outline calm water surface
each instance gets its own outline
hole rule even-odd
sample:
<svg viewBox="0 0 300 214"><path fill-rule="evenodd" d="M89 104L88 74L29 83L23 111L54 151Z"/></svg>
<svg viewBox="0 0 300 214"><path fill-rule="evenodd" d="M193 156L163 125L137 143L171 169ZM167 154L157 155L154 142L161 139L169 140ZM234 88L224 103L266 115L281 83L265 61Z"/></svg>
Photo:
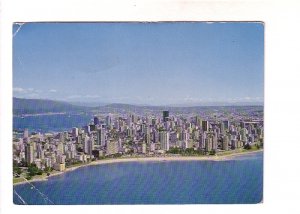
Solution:
<svg viewBox="0 0 300 214"><path fill-rule="evenodd" d="M90 114L58 114L56 115L45 115L31 116L27 116L23 118L14 116L13 119L13 129L22 131L26 128L28 128L31 133L33 131L42 133L49 132L69 131L72 127L81 127L86 125L90 122L94 115Z"/></svg>
<svg viewBox="0 0 300 214"><path fill-rule="evenodd" d="M228 203L258 203L262 201L263 193L263 152L250 154L232 158L226 161L191 161L137 162L117 163L84 167L78 169L61 175L52 177L47 182L34 182L33 184L55 204L162 204L200 204L207 203L211 204ZM17 193L29 204L46 204L45 200L36 190L31 188L28 184L14 186ZM15 193L13 197L15 204L21 204Z"/></svg>

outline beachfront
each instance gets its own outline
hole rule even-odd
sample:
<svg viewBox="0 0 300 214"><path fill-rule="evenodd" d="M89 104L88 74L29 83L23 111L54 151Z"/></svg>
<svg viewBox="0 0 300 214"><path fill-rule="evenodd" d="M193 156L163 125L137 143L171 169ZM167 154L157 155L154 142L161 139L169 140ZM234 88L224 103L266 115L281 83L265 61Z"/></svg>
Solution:
<svg viewBox="0 0 300 214"><path fill-rule="evenodd" d="M36 176L34 177L30 180L29 181L24 178L14 182L13 185L17 185L26 183L31 182L43 181L47 181L49 177L60 175L77 169L83 167L94 165L111 164L115 163L130 162L154 162L159 161L157 162L166 161L225 161L236 156L240 156L252 153L261 152L264 150L262 149L257 150L246 151L246 150L240 152L236 152L228 154L222 155L223 154L219 155L210 156L212 155L198 156L171 156L149 157L124 157L104 159L90 162L89 163L72 166L67 168L63 171L52 171L48 177L46 174L44 174L40 176Z"/></svg>

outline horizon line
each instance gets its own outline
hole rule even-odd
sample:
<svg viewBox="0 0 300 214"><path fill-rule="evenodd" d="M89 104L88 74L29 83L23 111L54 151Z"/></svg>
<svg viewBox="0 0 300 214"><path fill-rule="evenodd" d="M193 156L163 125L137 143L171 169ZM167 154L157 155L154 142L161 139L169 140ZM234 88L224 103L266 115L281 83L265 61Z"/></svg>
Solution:
<svg viewBox="0 0 300 214"><path fill-rule="evenodd" d="M94 107L104 107L110 105L129 105L143 107L148 107L146 106L155 107L185 107L196 107L201 106L199 107L212 106L221 106L219 107L226 106L264 106L264 101L238 101L234 102L226 101L205 101L198 103L189 103L191 104L186 103L166 104L159 104L155 105L151 104L141 104L133 103L117 102L113 102L93 101L66 101L57 99L43 98L25 98L13 96L13 98L28 100L41 100L67 103L72 105L79 106L75 103L90 104L94 103L98 104L98 106L92 106ZM85 105L85 107L93 107L89 106Z"/></svg>

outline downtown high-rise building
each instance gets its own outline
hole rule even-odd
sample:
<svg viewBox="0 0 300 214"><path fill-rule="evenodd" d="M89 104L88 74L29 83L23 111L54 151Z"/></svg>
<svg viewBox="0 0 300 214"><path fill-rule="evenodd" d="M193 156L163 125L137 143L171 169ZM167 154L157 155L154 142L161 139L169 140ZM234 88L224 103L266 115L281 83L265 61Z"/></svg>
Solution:
<svg viewBox="0 0 300 214"><path fill-rule="evenodd" d="M97 145L105 146L106 132L106 130L102 128L101 128L97 130Z"/></svg>
<svg viewBox="0 0 300 214"><path fill-rule="evenodd" d="M99 125L100 123L99 118L95 116L94 119L94 125Z"/></svg>
<svg viewBox="0 0 300 214"><path fill-rule="evenodd" d="M230 124L228 120L223 120L225 121L222 121L223 126L224 124L224 129L227 130L229 130L230 126Z"/></svg>
<svg viewBox="0 0 300 214"><path fill-rule="evenodd" d="M217 145L218 141L217 134L215 133L211 136L212 138L212 143L213 141L212 146L212 150L216 151L218 146L218 143Z"/></svg>
<svg viewBox="0 0 300 214"><path fill-rule="evenodd" d="M169 111L163 111L163 122L167 122L169 119Z"/></svg>
<svg viewBox="0 0 300 214"><path fill-rule="evenodd" d="M114 140L111 140L107 142L106 154L109 155L115 154L119 152L119 142Z"/></svg>
<svg viewBox="0 0 300 214"><path fill-rule="evenodd" d="M92 153L94 149L94 139L92 138L91 137L88 141L88 146L87 153L90 155L92 155Z"/></svg>
<svg viewBox="0 0 300 214"><path fill-rule="evenodd" d="M89 153L89 143L90 137L86 135L84 139L84 146L83 144L84 148L84 153L87 154Z"/></svg>
<svg viewBox="0 0 300 214"><path fill-rule="evenodd" d="M182 143L182 148L185 149L189 147L188 144L190 136L189 132L187 130L183 130L180 135L180 139Z"/></svg>
<svg viewBox="0 0 300 214"><path fill-rule="evenodd" d="M79 131L79 130L77 127L73 127L72 130L72 137L74 138L78 137Z"/></svg>
<svg viewBox="0 0 300 214"><path fill-rule="evenodd" d="M222 145L222 149L227 151L228 149L229 151L229 138L226 134L223 138Z"/></svg>
<svg viewBox="0 0 300 214"><path fill-rule="evenodd" d="M29 130L28 129L24 129L23 138L28 138L29 136Z"/></svg>
<svg viewBox="0 0 300 214"><path fill-rule="evenodd" d="M209 122L205 120L203 120L202 123L202 130L205 131L209 131Z"/></svg>
<svg viewBox="0 0 300 214"><path fill-rule="evenodd" d="M206 139L205 137L205 151L208 152L212 151L212 138L211 137L207 137Z"/></svg>
<svg viewBox="0 0 300 214"><path fill-rule="evenodd" d="M27 165L28 165L34 162L34 148L32 144L33 143L27 143L25 147L25 158Z"/></svg>
<svg viewBox="0 0 300 214"><path fill-rule="evenodd" d="M159 134L159 141L161 145L161 149L167 151L169 150L169 132L165 131L160 131Z"/></svg>
<svg viewBox="0 0 300 214"><path fill-rule="evenodd" d="M112 124L112 118L111 114L110 114L106 116L105 121L107 127L110 127Z"/></svg>

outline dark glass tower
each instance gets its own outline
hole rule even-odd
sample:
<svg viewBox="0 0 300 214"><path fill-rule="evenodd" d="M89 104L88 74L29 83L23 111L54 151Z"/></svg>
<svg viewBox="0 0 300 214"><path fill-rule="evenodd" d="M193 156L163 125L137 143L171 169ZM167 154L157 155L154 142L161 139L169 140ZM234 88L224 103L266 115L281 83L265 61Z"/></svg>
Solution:
<svg viewBox="0 0 300 214"><path fill-rule="evenodd" d="M163 121L165 122L169 120L169 111L163 111Z"/></svg>

